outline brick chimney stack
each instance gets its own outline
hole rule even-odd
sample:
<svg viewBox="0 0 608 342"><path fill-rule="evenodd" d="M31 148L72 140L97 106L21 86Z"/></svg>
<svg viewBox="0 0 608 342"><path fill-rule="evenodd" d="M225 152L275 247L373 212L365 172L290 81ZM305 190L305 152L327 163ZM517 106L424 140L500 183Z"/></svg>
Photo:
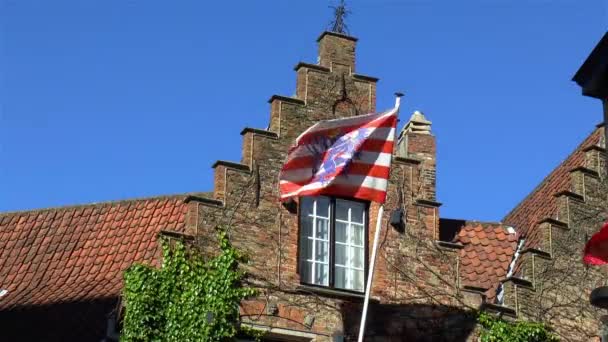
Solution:
<svg viewBox="0 0 608 342"><path fill-rule="evenodd" d="M436 144L434 135L431 132L431 121L427 120L422 112L415 111L400 133L398 140L397 153L399 157L415 159L420 161L419 184L418 189L413 189L415 193L414 196L420 200L436 202Z"/></svg>

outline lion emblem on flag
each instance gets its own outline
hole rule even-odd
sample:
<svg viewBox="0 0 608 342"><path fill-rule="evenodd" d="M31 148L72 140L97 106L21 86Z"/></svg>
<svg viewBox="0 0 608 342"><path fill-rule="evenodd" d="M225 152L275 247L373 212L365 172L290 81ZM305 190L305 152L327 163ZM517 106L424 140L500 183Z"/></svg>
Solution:
<svg viewBox="0 0 608 342"><path fill-rule="evenodd" d="M312 182L320 182L325 185L339 175L343 175L348 176L348 169L353 160L359 159L360 155L359 148L365 140L372 132L374 128L360 128L344 134L339 131L330 132L326 135L317 137L318 141L314 144L313 157L315 161L313 168L313 177Z"/></svg>

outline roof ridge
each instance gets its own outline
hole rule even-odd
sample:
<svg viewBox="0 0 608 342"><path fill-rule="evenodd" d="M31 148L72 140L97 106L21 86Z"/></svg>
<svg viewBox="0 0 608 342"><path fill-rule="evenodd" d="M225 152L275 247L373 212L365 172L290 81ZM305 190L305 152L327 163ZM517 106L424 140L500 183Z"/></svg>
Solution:
<svg viewBox="0 0 608 342"><path fill-rule="evenodd" d="M489 224L496 225L509 226L509 225L501 221L489 221L472 219L468 219L448 218L440 218L440 220L442 220L463 221L465 223L470 223Z"/></svg>
<svg viewBox="0 0 608 342"><path fill-rule="evenodd" d="M472 223L492 225L505 226L510 226L500 221L489 221L471 220L465 220L466 223Z"/></svg>
<svg viewBox="0 0 608 342"><path fill-rule="evenodd" d="M564 166L567 161L578 151L582 151L589 142L589 139L602 128L598 127L585 137L581 143L576 146L561 162L548 173L536 187L532 190L521 200L504 216L502 220L503 222L517 210L530 198L546 184L551 176L553 176L557 170Z"/></svg>
<svg viewBox="0 0 608 342"><path fill-rule="evenodd" d="M160 199L172 199L181 197L185 198L190 195L196 195L201 196L210 193L208 192L185 192L187 193L170 194L131 198L98 202L86 203L81 204L65 205L53 207L38 208L23 210L0 212L0 216L7 216L19 214L42 212L49 211L58 210L79 209L77 208L96 207L111 204L120 204L132 202L146 201Z"/></svg>

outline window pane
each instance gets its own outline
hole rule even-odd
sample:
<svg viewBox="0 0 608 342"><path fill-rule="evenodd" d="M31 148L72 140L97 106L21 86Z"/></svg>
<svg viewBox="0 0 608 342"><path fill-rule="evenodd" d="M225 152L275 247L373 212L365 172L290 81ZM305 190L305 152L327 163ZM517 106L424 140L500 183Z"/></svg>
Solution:
<svg viewBox="0 0 608 342"><path fill-rule="evenodd" d="M329 210L330 202L329 198L325 197L315 197L317 207L316 216L319 216L328 218L329 216Z"/></svg>
<svg viewBox="0 0 608 342"><path fill-rule="evenodd" d="M312 248L314 239L308 239L310 238L305 237L302 242L302 246L301 255L302 259L307 260L312 260L313 258L313 248Z"/></svg>
<svg viewBox="0 0 608 342"><path fill-rule="evenodd" d="M344 268L336 266L334 269L335 273L334 278L334 286L337 288L342 288L342 289L346 288L346 273Z"/></svg>
<svg viewBox="0 0 608 342"><path fill-rule="evenodd" d="M353 254L352 262L352 266L359 268L363 268L363 264L364 256L363 258L364 253L364 249L362 248L353 247L351 250L352 256Z"/></svg>
<svg viewBox="0 0 608 342"><path fill-rule="evenodd" d="M307 197L303 197L300 201L300 210L301 216L305 216L312 215L313 213L314 198Z"/></svg>
<svg viewBox="0 0 608 342"><path fill-rule="evenodd" d="M336 244L335 247L335 263L341 265L347 265L346 246L344 245Z"/></svg>
<svg viewBox="0 0 608 342"><path fill-rule="evenodd" d="M308 236L312 237L312 217L308 216L303 216L301 219L301 228L300 226L301 232L301 236Z"/></svg>
<svg viewBox="0 0 608 342"><path fill-rule="evenodd" d="M351 202L343 200L339 200L336 200L336 217L339 221L340 220L348 221L348 213L349 205Z"/></svg>
<svg viewBox="0 0 608 342"><path fill-rule="evenodd" d="M341 222L337 221L335 224L335 238L336 242L348 243L347 242L347 232L348 224L346 223Z"/></svg>
<svg viewBox="0 0 608 342"><path fill-rule="evenodd" d="M351 221L354 222L362 224L364 223L365 207L366 206L362 203L354 202L350 202L351 210Z"/></svg>
<svg viewBox="0 0 608 342"><path fill-rule="evenodd" d="M300 260L304 260L311 259L312 255L312 240L310 239L309 238L305 232L307 230L305 226L303 225L302 224L299 242L299 254Z"/></svg>
<svg viewBox="0 0 608 342"><path fill-rule="evenodd" d="M301 281L307 283L312 283L312 278L311 280L312 272L312 266L313 264L302 259L301 260L300 267Z"/></svg>
<svg viewBox="0 0 608 342"><path fill-rule="evenodd" d="M364 272L362 271L355 270L351 270L353 278L352 290L363 292L364 288L364 282L363 280L364 276Z"/></svg>
<svg viewBox="0 0 608 342"><path fill-rule="evenodd" d="M334 280L332 285L336 288L358 291L364 291L365 239L366 205L363 203L339 199L334 200L327 197L301 197L299 249L300 258L299 263L302 282L316 285L329 286L330 274ZM334 264L330 264L330 256L333 256ZM335 240L330 243L330 236Z"/></svg>
<svg viewBox="0 0 608 342"><path fill-rule="evenodd" d="M320 218L316 219L316 238L319 239L328 240L329 238L328 233L329 235L329 220L325 219L318 219Z"/></svg>
<svg viewBox="0 0 608 342"><path fill-rule="evenodd" d="M351 227L351 243L358 246L363 246L364 244L364 226L360 225L352 224Z"/></svg>
<svg viewBox="0 0 608 342"><path fill-rule="evenodd" d="M329 243L328 242L318 241L317 239L315 249L315 261L329 262L328 261L329 257L328 248Z"/></svg>
<svg viewBox="0 0 608 342"><path fill-rule="evenodd" d="M328 265L321 264L317 263L315 263L315 279L314 283L320 285L328 285L329 283L328 269Z"/></svg>

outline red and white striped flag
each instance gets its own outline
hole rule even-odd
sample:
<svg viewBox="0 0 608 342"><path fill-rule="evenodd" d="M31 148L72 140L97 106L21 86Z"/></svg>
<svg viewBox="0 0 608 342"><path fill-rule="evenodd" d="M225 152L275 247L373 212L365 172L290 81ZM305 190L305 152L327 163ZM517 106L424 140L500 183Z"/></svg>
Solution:
<svg viewBox="0 0 608 342"><path fill-rule="evenodd" d="M603 265L608 264L608 221L603 226L598 232L594 234L586 244L584 249L583 262L589 265Z"/></svg>
<svg viewBox="0 0 608 342"><path fill-rule="evenodd" d="M399 98L394 108L386 112L319 122L308 129L297 138L280 173L280 197L282 201L299 196L329 195L349 197L384 203L390 170L399 105Z"/></svg>

